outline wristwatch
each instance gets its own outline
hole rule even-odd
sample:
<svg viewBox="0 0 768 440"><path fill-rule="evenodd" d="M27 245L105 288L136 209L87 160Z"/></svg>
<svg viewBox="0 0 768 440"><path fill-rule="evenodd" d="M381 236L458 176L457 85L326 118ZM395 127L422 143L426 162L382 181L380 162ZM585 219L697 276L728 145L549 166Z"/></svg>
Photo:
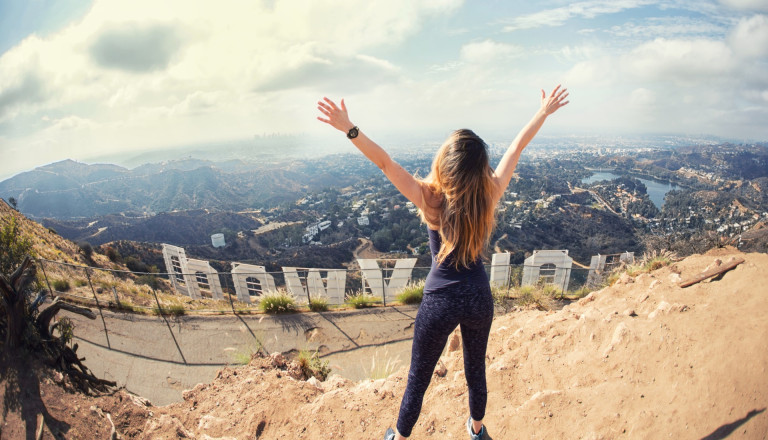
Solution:
<svg viewBox="0 0 768 440"><path fill-rule="evenodd" d="M356 126L354 126L348 131L347 136L348 139L353 139L357 137L359 133L359 128Z"/></svg>

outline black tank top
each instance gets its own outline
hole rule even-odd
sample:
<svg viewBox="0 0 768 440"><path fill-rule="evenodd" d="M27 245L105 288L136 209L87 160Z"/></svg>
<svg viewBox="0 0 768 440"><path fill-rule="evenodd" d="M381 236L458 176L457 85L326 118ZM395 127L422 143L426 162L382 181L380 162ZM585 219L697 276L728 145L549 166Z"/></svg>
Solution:
<svg viewBox="0 0 768 440"><path fill-rule="evenodd" d="M467 268L460 268L458 271L454 266L454 256L452 251L441 264L437 263L436 257L439 252L441 244L441 238L438 231L428 228L429 244L432 257L432 263L430 271L427 276L424 289L424 293L434 293L443 288L455 285L464 282L487 284L489 283L488 278L480 257Z"/></svg>

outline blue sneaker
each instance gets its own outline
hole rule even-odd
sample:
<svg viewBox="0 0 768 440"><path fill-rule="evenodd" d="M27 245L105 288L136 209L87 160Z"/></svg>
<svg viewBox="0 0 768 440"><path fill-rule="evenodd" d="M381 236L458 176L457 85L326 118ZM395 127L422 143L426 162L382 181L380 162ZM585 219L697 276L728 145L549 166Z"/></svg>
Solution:
<svg viewBox="0 0 768 440"><path fill-rule="evenodd" d="M467 421L467 429L471 440L493 440L488 434L486 429L484 425L483 426L478 434L474 434L472 426L472 420L470 416Z"/></svg>
<svg viewBox="0 0 768 440"><path fill-rule="evenodd" d="M390 427L391 428L388 428L385 434L384 440L394 440L395 438L395 434L394 430Z"/></svg>

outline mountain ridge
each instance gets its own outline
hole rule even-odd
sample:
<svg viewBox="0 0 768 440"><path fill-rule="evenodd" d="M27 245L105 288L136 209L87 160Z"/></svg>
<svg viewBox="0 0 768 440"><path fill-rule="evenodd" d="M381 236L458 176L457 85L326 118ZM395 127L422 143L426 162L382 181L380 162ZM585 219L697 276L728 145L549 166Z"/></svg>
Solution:
<svg viewBox="0 0 768 440"><path fill-rule="evenodd" d="M17 175L0 183L0 194L16 200L19 209L34 218L51 217L61 219L87 218L123 212L153 213L183 209L208 208L212 209L239 210L268 206L295 199L312 188L335 186L346 186L356 180L348 176L316 171L313 167L291 163L280 164L254 163L232 160L221 163L191 158L143 165L131 170L112 164L85 164L70 160L64 160Z"/></svg>

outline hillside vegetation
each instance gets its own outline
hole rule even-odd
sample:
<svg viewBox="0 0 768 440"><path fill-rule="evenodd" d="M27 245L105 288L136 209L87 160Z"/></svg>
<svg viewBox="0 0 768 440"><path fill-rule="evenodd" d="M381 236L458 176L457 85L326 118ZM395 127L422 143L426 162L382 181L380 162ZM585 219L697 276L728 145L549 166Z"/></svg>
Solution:
<svg viewBox="0 0 768 440"><path fill-rule="evenodd" d="M175 310L212 309L228 309L229 301L206 299L194 300L186 296L175 294L166 280L152 275L137 275L129 273L130 268L120 261L114 261L86 244L81 246L61 237L55 232L27 218L7 205L4 201L0 201L0 228L10 223L12 218L16 223L21 237L31 242L31 257L44 260L37 271L37 280L41 288L54 291L66 299L95 305L98 300L101 306L145 313L158 313L160 308L164 312Z"/></svg>

